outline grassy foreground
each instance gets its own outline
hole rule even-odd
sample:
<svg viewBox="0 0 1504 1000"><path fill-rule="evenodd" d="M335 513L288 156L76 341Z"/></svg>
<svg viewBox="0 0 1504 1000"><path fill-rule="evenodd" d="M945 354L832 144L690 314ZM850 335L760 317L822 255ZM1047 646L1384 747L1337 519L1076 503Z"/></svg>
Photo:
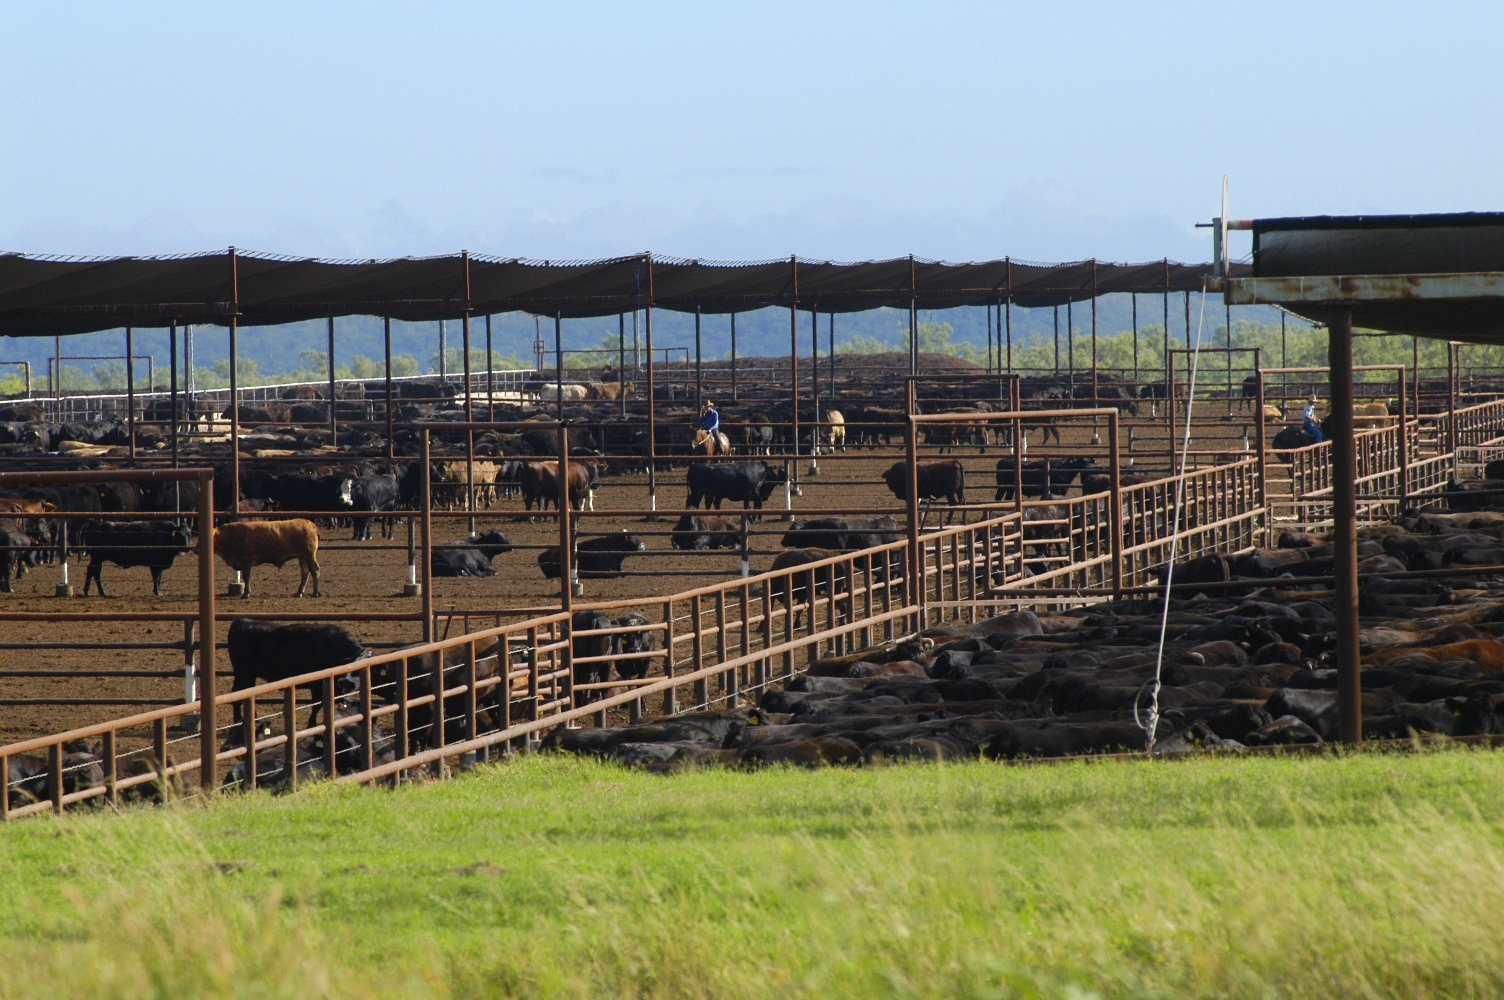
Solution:
<svg viewBox="0 0 1504 1000"><path fill-rule="evenodd" d="M391 791L318 788L294 797L230 797L210 806L23 821L0 829L0 997L661 997L1500 996L1504 986L1504 753L1455 750L1425 755L1010 767L985 763L808 772L694 772L661 778L571 758L528 758L439 784Z"/></svg>

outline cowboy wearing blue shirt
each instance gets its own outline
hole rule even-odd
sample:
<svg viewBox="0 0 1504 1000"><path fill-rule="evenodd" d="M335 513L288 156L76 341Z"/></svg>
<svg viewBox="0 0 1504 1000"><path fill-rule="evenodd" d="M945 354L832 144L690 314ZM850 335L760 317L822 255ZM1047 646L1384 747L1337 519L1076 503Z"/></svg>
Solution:
<svg viewBox="0 0 1504 1000"><path fill-rule="evenodd" d="M699 428L709 434L713 435L719 430L719 413L714 409L712 401L706 399L698 424Z"/></svg>
<svg viewBox="0 0 1504 1000"><path fill-rule="evenodd" d="M1325 439L1319 424L1315 418L1315 406L1317 398L1313 393L1303 411L1304 428L1313 438L1313 443L1320 443Z"/></svg>

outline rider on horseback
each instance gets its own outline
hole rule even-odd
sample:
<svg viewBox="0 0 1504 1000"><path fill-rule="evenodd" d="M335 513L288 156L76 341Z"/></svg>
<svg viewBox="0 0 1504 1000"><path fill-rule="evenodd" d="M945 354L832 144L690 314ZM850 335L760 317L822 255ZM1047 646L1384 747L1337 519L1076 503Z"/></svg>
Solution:
<svg viewBox="0 0 1504 1000"><path fill-rule="evenodd" d="M707 399L704 403L704 407L700 416L698 425L700 429L709 435L714 435L719 429L719 415L713 406L713 402Z"/></svg>

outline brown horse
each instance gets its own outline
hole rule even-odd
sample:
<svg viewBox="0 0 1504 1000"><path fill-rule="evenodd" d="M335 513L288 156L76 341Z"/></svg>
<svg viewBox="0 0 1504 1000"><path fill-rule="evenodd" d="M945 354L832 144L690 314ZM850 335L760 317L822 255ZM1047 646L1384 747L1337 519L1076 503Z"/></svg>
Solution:
<svg viewBox="0 0 1504 1000"><path fill-rule="evenodd" d="M723 432L718 431L712 434L700 428L697 432L691 446L692 453L708 456L731 454L731 446L728 436Z"/></svg>

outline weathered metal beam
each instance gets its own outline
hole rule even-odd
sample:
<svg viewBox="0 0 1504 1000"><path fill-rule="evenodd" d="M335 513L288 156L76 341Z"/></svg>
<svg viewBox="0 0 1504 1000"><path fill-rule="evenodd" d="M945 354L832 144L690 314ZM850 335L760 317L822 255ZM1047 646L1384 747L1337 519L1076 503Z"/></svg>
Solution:
<svg viewBox="0 0 1504 1000"><path fill-rule="evenodd" d="M1229 279L1219 283L1228 305L1279 304L1337 305L1362 302L1388 302L1412 300L1428 300L1504 298L1504 272L1468 272L1441 274L1262 277Z"/></svg>

